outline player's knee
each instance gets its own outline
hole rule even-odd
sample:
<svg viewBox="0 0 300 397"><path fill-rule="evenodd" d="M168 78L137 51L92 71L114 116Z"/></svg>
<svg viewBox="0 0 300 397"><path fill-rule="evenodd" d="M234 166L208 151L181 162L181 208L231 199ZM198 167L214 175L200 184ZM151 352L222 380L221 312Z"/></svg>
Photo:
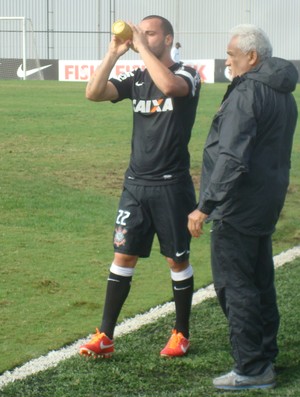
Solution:
<svg viewBox="0 0 300 397"><path fill-rule="evenodd" d="M120 253L115 253L114 256L114 262L117 266L124 267L131 267L131 268L135 267L136 264L138 260L138 256L129 255Z"/></svg>
<svg viewBox="0 0 300 397"><path fill-rule="evenodd" d="M167 261L171 270L175 272L180 272L184 270L189 267L189 262L188 260L180 263L175 262L172 258L166 258Z"/></svg>

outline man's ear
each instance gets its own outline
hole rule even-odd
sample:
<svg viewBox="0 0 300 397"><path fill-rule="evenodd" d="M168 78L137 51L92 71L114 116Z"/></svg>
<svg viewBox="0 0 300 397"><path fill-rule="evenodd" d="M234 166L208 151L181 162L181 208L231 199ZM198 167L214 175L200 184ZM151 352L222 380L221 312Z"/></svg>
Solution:
<svg viewBox="0 0 300 397"><path fill-rule="evenodd" d="M259 63L259 58L257 52L253 50L248 53L249 57L249 64L252 66L254 66Z"/></svg>
<svg viewBox="0 0 300 397"><path fill-rule="evenodd" d="M171 46L173 42L173 38L172 35L168 34L165 38L165 42L167 46Z"/></svg>

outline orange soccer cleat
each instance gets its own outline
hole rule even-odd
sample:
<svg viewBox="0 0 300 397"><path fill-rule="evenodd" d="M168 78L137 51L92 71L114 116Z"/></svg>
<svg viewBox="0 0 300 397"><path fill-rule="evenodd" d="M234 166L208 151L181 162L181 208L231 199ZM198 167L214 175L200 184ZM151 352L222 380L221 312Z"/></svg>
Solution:
<svg viewBox="0 0 300 397"><path fill-rule="evenodd" d="M110 358L112 355L114 351L114 341L107 337L105 333L101 333L96 327L96 334L93 335L91 340L87 343L81 346L79 351L80 355L97 358Z"/></svg>
<svg viewBox="0 0 300 397"><path fill-rule="evenodd" d="M179 332L179 334L176 330L172 330L172 335L169 340L167 344L163 350L161 350L160 355L163 357L177 357L185 355L188 350L190 346L190 343L188 339L184 337L182 333Z"/></svg>

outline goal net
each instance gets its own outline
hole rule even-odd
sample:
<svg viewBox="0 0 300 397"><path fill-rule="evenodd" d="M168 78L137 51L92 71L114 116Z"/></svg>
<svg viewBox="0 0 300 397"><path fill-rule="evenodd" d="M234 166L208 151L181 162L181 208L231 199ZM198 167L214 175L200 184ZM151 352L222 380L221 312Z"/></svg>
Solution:
<svg viewBox="0 0 300 397"><path fill-rule="evenodd" d="M24 17L0 17L0 79L44 80L38 56L34 33L31 19Z"/></svg>

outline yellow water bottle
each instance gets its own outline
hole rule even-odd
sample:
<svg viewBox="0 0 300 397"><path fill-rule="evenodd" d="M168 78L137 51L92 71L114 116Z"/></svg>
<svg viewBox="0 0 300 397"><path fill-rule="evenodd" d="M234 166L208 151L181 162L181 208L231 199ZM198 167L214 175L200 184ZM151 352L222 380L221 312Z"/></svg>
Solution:
<svg viewBox="0 0 300 397"><path fill-rule="evenodd" d="M118 20L114 22L112 26L112 33L118 37L125 41L127 40L131 40L133 35L131 27L125 22L122 20Z"/></svg>

